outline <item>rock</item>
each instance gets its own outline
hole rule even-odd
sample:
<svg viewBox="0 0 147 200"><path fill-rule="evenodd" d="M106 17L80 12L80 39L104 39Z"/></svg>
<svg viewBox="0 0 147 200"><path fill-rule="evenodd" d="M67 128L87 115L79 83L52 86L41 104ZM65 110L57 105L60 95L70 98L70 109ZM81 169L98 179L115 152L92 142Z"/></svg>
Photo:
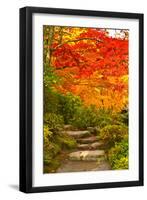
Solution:
<svg viewBox="0 0 147 200"><path fill-rule="evenodd" d="M73 130L73 126L69 124L65 125L64 126L64 130L66 131Z"/></svg>
<svg viewBox="0 0 147 200"><path fill-rule="evenodd" d="M85 150L88 149L90 150L91 149L97 149L103 146L104 145L100 142L95 142L93 143L78 144L77 147L79 149Z"/></svg>
<svg viewBox="0 0 147 200"><path fill-rule="evenodd" d="M66 131L67 134L75 138L79 138L86 137L90 135L90 132L86 130L87 131Z"/></svg>
<svg viewBox="0 0 147 200"><path fill-rule="evenodd" d="M94 128L95 127L87 127L87 130L91 132L93 132Z"/></svg>
<svg viewBox="0 0 147 200"><path fill-rule="evenodd" d="M99 142L95 142L90 145L91 147L91 149L95 149L99 148L103 146L103 143Z"/></svg>
<svg viewBox="0 0 147 200"><path fill-rule="evenodd" d="M91 144L78 144L77 147L79 149L86 150L87 149L91 149Z"/></svg>
<svg viewBox="0 0 147 200"><path fill-rule="evenodd" d="M99 159L97 158L104 157L105 157L105 153L104 150L94 150L90 151L86 150L88 151L81 151L73 152L69 154L69 159L72 160L76 160L74 161L78 160L77 161L81 160L86 161L96 161Z"/></svg>
<svg viewBox="0 0 147 200"><path fill-rule="evenodd" d="M99 133L99 128L97 127L88 127L87 130L91 132L89 133L95 134Z"/></svg>
<svg viewBox="0 0 147 200"><path fill-rule="evenodd" d="M77 139L77 142L84 144L82 143L86 144L84 143L90 143L98 141L97 137L95 136L90 136L92 137L82 138Z"/></svg>

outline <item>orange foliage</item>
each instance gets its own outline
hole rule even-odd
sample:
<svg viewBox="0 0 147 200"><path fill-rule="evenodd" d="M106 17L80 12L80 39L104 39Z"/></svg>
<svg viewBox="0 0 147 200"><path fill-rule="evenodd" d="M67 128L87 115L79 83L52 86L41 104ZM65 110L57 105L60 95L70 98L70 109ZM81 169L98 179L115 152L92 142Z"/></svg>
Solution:
<svg viewBox="0 0 147 200"><path fill-rule="evenodd" d="M121 110L128 102L128 35L128 31L120 31L120 34L118 36L117 34L112 37L109 36L109 30L100 29L96 28L78 28L66 27L61 31L63 32L62 39L62 43L60 37L60 43L58 40L61 32L57 31L54 35L55 40L50 48L52 49L52 63L51 63L54 68L57 75L63 79L61 85L56 87L61 92L65 93L67 92L71 92L76 95L80 96L86 105L94 104L98 107L111 108L117 111ZM58 30L58 27L55 28Z"/></svg>

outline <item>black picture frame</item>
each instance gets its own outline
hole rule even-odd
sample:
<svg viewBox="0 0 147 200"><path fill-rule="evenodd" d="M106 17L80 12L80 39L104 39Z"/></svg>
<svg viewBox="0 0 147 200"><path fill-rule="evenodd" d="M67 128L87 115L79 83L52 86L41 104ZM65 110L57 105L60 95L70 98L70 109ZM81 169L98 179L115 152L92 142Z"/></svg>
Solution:
<svg viewBox="0 0 147 200"><path fill-rule="evenodd" d="M102 11L80 10L63 9L55 8L30 7L25 7L20 9L20 72L20 188L19 186L20 191L27 193L42 192L64 191L73 190L95 189L102 188L129 187L132 186L143 186L143 123L143 35L143 25L144 23L143 18L143 14L133 13L108 12ZM33 97L32 90L32 17L34 13L45 13L67 15L91 16L100 17L122 18L133 19L139 19L139 103L139 165L139 180L122 182L93 183L87 184L89 183L74 185L64 185L60 186L56 185L55 186L35 187L32 186L32 138L32 101Z"/></svg>

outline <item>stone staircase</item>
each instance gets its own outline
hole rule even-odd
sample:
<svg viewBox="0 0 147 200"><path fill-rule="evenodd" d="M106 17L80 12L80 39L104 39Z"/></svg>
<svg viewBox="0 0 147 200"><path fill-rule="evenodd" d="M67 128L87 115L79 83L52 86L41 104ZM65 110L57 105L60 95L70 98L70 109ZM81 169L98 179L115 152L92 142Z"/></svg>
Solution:
<svg viewBox="0 0 147 200"><path fill-rule="evenodd" d="M100 158L104 158L105 157L105 153L104 150L101 149L103 145L102 143L98 141L97 137L90 132L91 131L85 130L83 131L66 131L67 134L75 138L77 142L77 151L73 152L72 151L69 155L69 160L82 161L96 161Z"/></svg>
<svg viewBox="0 0 147 200"><path fill-rule="evenodd" d="M88 130L82 130L84 131L78 130L72 130L69 124L68 126L64 128L64 132L73 137L77 142L77 149L72 151L73 152L69 152L68 157L57 171L58 172L64 172L83 171L94 171L105 170L109 170L111 169L109 164L107 160L106 161L106 156L103 143L100 141L99 141L94 132L92 128Z"/></svg>

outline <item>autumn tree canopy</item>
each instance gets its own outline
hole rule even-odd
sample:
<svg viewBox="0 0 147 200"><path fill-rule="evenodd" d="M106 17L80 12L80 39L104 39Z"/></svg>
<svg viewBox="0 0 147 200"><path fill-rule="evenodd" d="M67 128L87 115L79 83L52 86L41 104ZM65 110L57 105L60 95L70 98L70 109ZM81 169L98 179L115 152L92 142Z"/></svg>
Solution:
<svg viewBox="0 0 147 200"><path fill-rule="evenodd" d="M80 96L86 106L93 104L100 108L109 108L116 111L119 111L125 107L128 103L128 30L115 30L95 28L91 28L48 26L44 26L44 78L46 86L51 82L51 87L60 92L64 94L70 92L75 95ZM113 32L113 34L109 33Z"/></svg>

